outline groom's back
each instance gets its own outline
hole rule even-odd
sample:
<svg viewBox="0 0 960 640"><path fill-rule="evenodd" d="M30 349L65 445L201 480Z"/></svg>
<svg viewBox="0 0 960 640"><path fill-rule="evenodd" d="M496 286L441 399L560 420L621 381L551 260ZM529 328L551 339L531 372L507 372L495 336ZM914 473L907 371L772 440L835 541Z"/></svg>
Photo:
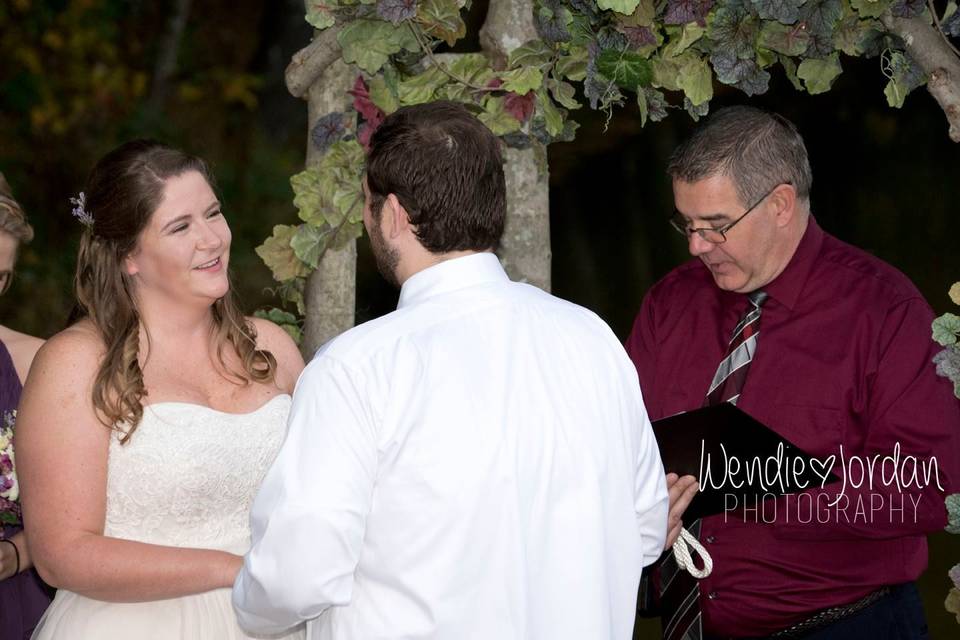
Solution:
<svg viewBox="0 0 960 640"><path fill-rule="evenodd" d="M348 332L328 345L316 359L333 359L356 371L376 436L376 478L350 604L330 610L320 624L331 637L396 638L630 638L640 568L659 554L666 504L660 462L639 394L635 370L610 329L591 312L525 285L508 282L490 253L439 264L417 276L404 291L398 311Z"/></svg>

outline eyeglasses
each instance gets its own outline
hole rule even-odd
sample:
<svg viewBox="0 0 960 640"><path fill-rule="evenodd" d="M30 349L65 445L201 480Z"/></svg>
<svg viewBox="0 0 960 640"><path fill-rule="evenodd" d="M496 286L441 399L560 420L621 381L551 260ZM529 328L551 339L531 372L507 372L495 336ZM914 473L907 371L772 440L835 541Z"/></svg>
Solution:
<svg viewBox="0 0 960 640"><path fill-rule="evenodd" d="M7 291L12 283L13 279L14 272L11 270L4 270L0 272L0 296Z"/></svg>
<svg viewBox="0 0 960 640"><path fill-rule="evenodd" d="M752 205L739 217L735 220L723 226L716 228L709 227L703 228L690 228L688 221L679 211L675 210L669 221L672 227L682 235L689 239L692 234L696 233L704 240L712 244L721 244L726 242L726 233L747 216L752 211L756 208L784 182L776 185L767 192Z"/></svg>

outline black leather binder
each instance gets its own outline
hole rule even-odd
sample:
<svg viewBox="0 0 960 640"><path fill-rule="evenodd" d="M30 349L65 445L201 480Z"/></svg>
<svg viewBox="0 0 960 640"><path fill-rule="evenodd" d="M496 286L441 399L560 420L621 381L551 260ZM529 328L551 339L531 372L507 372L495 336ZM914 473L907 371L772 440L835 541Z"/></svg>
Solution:
<svg viewBox="0 0 960 640"><path fill-rule="evenodd" d="M697 477L701 485L700 490L684 514L683 519L686 524L704 516L756 507L759 501L823 486L840 479L832 472L832 461L814 458L734 405L724 403L679 414L652 422L665 471Z"/></svg>

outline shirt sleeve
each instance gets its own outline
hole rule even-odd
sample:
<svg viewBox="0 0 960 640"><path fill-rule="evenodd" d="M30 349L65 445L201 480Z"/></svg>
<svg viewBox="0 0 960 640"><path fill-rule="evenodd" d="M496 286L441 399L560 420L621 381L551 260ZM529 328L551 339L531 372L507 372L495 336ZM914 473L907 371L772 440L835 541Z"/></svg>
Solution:
<svg viewBox="0 0 960 640"><path fill-rule="evenodd" d="M871 365L858 385L853 404L860 406L863 444L859 446L849 435L842 456L838 451L834 471L841 481L812 492L815 505L830 504L828 523L818 522L815 517L809 525L793 524L782 527L783 533L814 534L824 539L891 538L939 531L947 524L944 495L958 490L960 454L960 401L953 395L950 381L936 375L932 359L937 349L931 338L932 311L922 299L913 298L894 305L886 315L877 335ZM905 513L891 515L882 509L874 513L873 505L903 504ZM893 455L898 452L899 458L895 465Z"/></svg>
<svg viewBox="0 0 960 640"><path fill-rule="evenodd" d="M250 633L278 633L321 614L327 607L350 603L377 467L376 429L359 374L321 352L307 368L298 382L293 401L286 438L254 501L251 514L252 547L234 584L233 603L240 626Z"/></svg>
<svg viewBox="0 0 960 640"><path fill-rule="evenodd" d="M665 474L656 441L653 435L652 426L642 406L641 399L641 427L639 453L636 466L635 485L635 506L642 542L643 566L647 566L655 562L661 555L666 541L669 504L669 499L665 479Z"/></svg>

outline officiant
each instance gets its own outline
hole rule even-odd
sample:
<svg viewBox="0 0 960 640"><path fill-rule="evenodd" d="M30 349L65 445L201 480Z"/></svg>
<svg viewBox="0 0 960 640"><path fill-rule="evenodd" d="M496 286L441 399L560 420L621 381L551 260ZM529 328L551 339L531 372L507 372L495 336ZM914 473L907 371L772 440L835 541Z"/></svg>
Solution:
<svg viewBox="0 0 960 640"><path fill-rule="evenodd" d="M672 154L669 167L676 209L669 223L686 238L692 259L671 272L647 292L626 346L638 370L647 408L652 420L705 406L732 403L812 456L833 462L835 474L848 480L777 499L773 518L759 517L756 508L714 515L687 524L713 559L713 573L698 581L683 572L655 576L652 589L663 608L664 638L678 638L927 638L924 614L914 582L927 566L927 534L945 527L944 492L958 491L960 406L947 380L936 376L931 332L932 310L913 284L895 268L823 231L811 212L811 171L804 143L795 126L780 115L738 105L718 111ZM893 464L878 465L896 450L937 471L937 483L892 483ZM907 506L858 512L857 503ZM669 476L667 484L690 483L694 478ZM853 456L861 465L840 465ZM877 473L866 476L872 460Z"/></svg>

